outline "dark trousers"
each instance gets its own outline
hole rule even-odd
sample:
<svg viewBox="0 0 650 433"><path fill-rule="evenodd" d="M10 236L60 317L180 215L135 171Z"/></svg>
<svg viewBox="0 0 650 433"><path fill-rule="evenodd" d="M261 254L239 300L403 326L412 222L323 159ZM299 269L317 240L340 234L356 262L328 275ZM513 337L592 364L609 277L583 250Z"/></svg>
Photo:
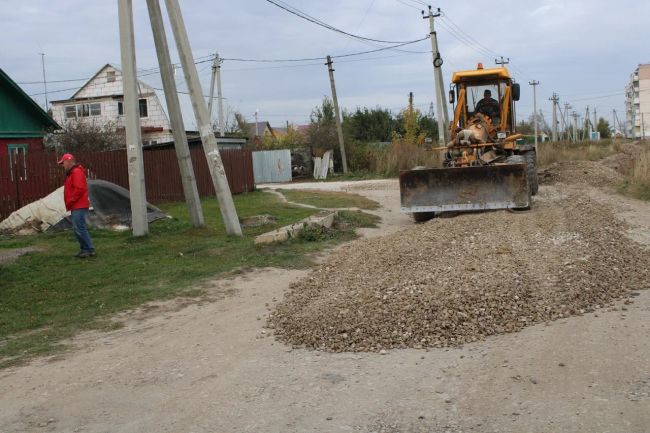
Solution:
<svg viewBox="0 0 650 433"><path fill-rule="evenodd" d="M91 252L95 251L92 241L88 232L86 222L89 212L87 208L82 209L76 209L71 211L71 217L75 236L79 243L81 251Z"/></svg>

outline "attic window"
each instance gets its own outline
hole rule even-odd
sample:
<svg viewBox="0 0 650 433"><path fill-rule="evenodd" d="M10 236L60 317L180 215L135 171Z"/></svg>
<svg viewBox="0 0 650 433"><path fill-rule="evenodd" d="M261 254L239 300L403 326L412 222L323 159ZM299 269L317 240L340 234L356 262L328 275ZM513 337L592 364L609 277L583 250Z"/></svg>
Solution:
<svg viewBox="0 0 650 433"><path fill-rule="evenodd" d="M114 71L107 71L107 81L108 83L115 82L116 80L116 72Z"/></svg>

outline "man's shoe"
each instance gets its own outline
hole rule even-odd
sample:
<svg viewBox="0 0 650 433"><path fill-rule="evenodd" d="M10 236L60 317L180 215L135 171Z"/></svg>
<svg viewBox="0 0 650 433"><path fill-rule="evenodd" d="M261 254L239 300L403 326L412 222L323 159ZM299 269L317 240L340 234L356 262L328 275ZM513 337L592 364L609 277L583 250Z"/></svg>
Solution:
<svg viewBox="0 0 650 433"><path fill-rule="evenodd" d="M85 251L81 251L76 257L81 258L87 258L95 255L94 252Z"/></svg>

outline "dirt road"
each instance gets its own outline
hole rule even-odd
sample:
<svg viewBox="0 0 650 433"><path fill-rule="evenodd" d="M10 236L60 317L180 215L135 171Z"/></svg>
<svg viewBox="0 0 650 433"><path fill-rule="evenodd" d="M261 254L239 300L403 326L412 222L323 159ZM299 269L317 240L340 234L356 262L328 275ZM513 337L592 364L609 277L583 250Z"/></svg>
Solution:
<svg viewBox="0 0 650 433"><path fill-rule="evenodd" d="M306 277L310 272L263 269L232 279L206 282L207 302L181 300L149 306L124 316L126 327L112 333L88 333L74 340L78 349L65 355L0 372L0 432L36 431L77 432L410 432L570 432L647 433L650 428L650 292L642 289L631 304L617 303L611 308L527 327L519 332L495 336L457 348L389 350L385 353L331 353L291 348L277 341L263 325L275 304L282 300L290 284ZM382 236L412 225L408 217L398 213L398 192L395 180L363 183L327 183L327 189L353 190L381 202L383 223L379 229L366 229L365 236ZM587 188L589 194L605 206L615 205L615 213L628 222L627 236L649 246L650 205ZM542 185L541 197L559 196L568 188L565 184ZM542 199L537 206L559 206L552 199Z"/></svg>

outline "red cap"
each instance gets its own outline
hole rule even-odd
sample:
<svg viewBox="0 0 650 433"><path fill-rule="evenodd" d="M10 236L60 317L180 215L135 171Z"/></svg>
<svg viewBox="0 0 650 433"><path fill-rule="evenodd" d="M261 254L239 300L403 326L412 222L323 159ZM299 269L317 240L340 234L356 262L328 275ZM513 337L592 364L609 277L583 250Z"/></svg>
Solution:
<svg viewBox="0 0 650 433"><path fill-rule="evenodd" d="M63 164L64 161L71 160L75 160L75 158L72 154L68 153L65 154L64 153L58 162L59 165Z"/></svg>

